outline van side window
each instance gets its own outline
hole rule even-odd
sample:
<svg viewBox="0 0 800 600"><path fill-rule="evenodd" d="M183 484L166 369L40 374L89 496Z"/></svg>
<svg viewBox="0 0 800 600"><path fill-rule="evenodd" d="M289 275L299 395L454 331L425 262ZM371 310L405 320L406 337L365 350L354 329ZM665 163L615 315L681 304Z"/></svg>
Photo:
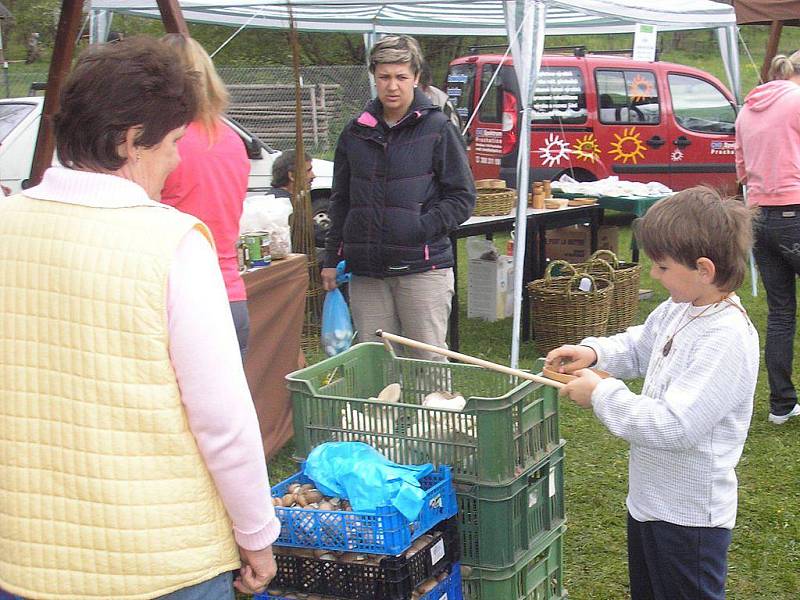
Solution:
<svg viewBox="0 0 800 600"><path fill-rule="evenodd" d="M475 81L475 64L459 64L451 66L447 79L447 86L446 92L462 122L466 123L472 112L474 104L473 94Z"/></svg>
<svg viewBox="0 0 800 600"><path fill-rule="evenodd" d="M736 115L735 111L729 100L716 86L705 80L687 75L669 74L668 80L674 115L678 124L686 129L699 132L733 134Z"/></svg>
<svg viewBox="0 0 800 600"><path fill-rule="evenodd" d="M657 83L653 72L634 70L596 70L595 75L597 90L597 98L599 118L602 123L611 124L633 124L637 123L658 124L660 120L660 109Z"/></svg>
<svg viewBox="0 0 800 600"><path fill-rule="evenodd" d="M479 121L486 123L502 123L502 76L498 74L485 98L479 108ZM481 78L480 95L482 96L492 78L493 74L499 65L491 65L487 64L482 67Z"/></svg>
<svg viewBox="0 0 800 600"><path fill-rule="evenodd" d="M565 67L542 67L539 72L534 92L533 105L533 124L581 124L586 122L587 117L586 98L583 79L580 69Z"/></svg>

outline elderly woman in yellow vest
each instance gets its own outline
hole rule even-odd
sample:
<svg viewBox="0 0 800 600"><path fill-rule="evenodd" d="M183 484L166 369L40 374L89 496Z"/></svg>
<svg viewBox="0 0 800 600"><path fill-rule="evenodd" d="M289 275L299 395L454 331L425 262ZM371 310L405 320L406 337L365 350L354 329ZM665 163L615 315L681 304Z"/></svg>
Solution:
<svg viewBox="0 0 800 600"><path fill-rule="evenodd" d="M92 48L81 57L66 84L54 122L59 160L65 167L47 169L41 184L0 202L0 589L27 599L106 599L233 600L235 588L247 594L263 590L276 571L271 545L281 529L270 502L268 476L255 412L245 380L227 297L209 231L199 220L157 202L164 180L179 161L176 143L197 112L194 79L171 48L150 39L130 38L116 44Z"/></svg>

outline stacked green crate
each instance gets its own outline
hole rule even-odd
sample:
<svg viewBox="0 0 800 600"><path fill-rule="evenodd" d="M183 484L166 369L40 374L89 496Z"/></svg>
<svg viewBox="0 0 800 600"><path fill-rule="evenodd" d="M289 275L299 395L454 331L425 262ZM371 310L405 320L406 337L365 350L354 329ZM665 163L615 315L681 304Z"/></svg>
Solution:
<svg viewBox="0 0 800 600"><path fill-rule="evenodd" d="M395 462L405 464L431 463L451 466L456 490L462 538L462 563L473 568L464 585L470 600L504 598L482 591L504 585L512 578L519 585L531 585L533 589L519 588L517 595L506 597L524 600L561 598L561 529L565 519L563 501L563 444L559 437L558 399L554 389L520 378L469 365L399 358L380 344L360 344L343 353L287 377L293 405L296 458L304 458L315 446L328 441L364 441ZM424 398L431 392L445 390L462 393L467 402L462 412L421 406ZM543 587L533 576L520 578L519 571L542 570L534 565L543 553L547 555L548 586ZM399 383L402 393L399 403L387 403L376 399L381 390L391 383Z"/></svg>

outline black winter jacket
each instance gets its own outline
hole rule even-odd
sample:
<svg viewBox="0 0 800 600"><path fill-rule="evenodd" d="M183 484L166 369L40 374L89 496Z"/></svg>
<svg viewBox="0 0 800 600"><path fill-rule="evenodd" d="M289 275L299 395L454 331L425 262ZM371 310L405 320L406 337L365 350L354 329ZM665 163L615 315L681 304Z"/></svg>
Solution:
<svg viewBox="0 0 800 600"><path fill-rule="evenodd" d="M370 102L363 114L348 124L340 136L335 154L333 188L329 209L331 224L326 240L325 267L334 267L343 258L347 260L348 270L358 275L382 278L454 266L452 250L448 234L471 216L475 204L476 194L463 143L456 129L444 114L420 90L416 90L410 111L390 129L383 119L381 103L376 99Z"/></svg>

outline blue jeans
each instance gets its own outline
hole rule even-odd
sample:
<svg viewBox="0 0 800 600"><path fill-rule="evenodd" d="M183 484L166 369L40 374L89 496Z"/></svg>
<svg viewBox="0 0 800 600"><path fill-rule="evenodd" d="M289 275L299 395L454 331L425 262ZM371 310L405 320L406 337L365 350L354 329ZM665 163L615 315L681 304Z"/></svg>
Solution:
<svg viewBox="0 0 800 600"><path fill-rule="evenodd" d="M155 600L234 600L233 576L232 572L226 572L206 581L159 597ZM23 600L23 599L0 590L0 600Z"/></svg>
<svg viewBox="0 0 800 600"><path fill-rule="evenodd" d="M727 571L727 554L731 539L731 530L722 528L686 527L660 521L638 522L628 513L628 557L631 600L724 600Z"/></svg>
<svg viewBox="0 0 800 600"><path fill-rule="evenodd" d="M233 576L232 572L226 572L206 581L159 597L155 600L235 600L235 595L233 585Z"/></svg>
<svg viewBox="0 0 800 600"><path fill-rule="evenodd" d="M785 415L792 410L797 401L797 395L792 379L793 348L796 326L796 278L800 273L800 205L781 207L762 207L754 228L754 254L763 283L766 290L768 310L765 360L770 388L770 412L775 415Z"/></svg>

